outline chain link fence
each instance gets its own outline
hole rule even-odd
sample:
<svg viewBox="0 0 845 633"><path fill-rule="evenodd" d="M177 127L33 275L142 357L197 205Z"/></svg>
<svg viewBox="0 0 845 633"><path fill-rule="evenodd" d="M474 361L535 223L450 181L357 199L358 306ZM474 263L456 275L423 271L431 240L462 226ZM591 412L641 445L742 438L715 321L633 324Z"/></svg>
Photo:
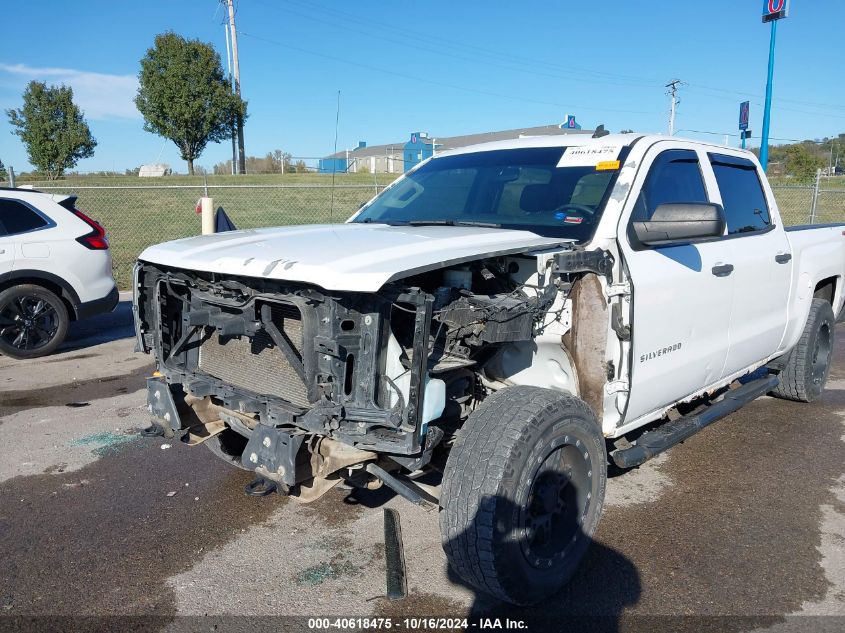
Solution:
<svg viewBox="0 0 845 633"><path fill-rule="evenodd" d="M839 222L845 222L845 188L835 188L825 189L818 186L788 186L776 185L773 189L781 216L785 225L790 226L806 224L819 224Z"/></svg>
<svg viewBox="0 0 845 633"><path fill-rule="evenodd" d="M382 181L369 184L341 184L333 187L324 183L315 184L229 185L83 186L72 183L55 186L38 186L40 191L78 195L78 207L102 223L108 231L112 248L115 278L120 288L129 289L133 262L147 246L165 241L200 234L200 218L194 211L199 197L206 193L213 198L215 208L223 207L237 228L249 228L316 223L343 222L365 202L386 186ZM839 222L845 222L845 188L824 188L822 180L811 186L778 185L773 187L783 220L786 225Z"/></svg>
<svg viewBox="0 0 845 633"><path fill-rule="evenodd" d="M195 211L199 197L206 194L213 199L215 208L222 207L238 229L288 225L343 222L363 204L383 189L384 185L332 185L293 185L157 186L75 186L38 187L41 192L77 195L77 207L107 228L111 247L115 279L120 289L130 288L133 262L146 247L165 241L197 235L200 231L200 217Z"/></svg>

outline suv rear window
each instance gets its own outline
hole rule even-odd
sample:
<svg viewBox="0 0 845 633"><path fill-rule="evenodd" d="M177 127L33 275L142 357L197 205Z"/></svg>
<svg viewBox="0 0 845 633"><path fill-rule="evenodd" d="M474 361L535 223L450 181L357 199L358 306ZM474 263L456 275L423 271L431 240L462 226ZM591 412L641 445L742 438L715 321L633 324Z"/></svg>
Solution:
<svg viewBox="0 0 845 633"><path fill-rule="evenodd" d="M13 235L27 232L47 226L48 222L40 215L28 206L23 203L16 200L4 199L0 199L0 236Z"/></svg>
<svg viewBox="0 0 845 633"><path fill-rule="evenodd" d="M771 222L769 209L755 165L750 160L719 154L708 154L720 190L728 228L728 234L736 234L759 231L767 228Z"/></svg>

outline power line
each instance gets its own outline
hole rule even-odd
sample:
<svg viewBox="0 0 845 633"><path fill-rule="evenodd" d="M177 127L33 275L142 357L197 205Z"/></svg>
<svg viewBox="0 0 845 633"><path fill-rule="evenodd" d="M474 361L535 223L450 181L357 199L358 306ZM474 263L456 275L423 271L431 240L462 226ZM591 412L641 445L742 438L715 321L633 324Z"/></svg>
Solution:
<svg viewBox="0 0 845 633"><path fill-rule="evenodd" d="M246 37L309 55L319 57L346 64L420 83L424 83L460 91L518 101L543 105L550 105L558 108L583 109L613 113L632 114L653 114L652 112L627 110L586 106L548 101L472 88L462 85L448 83L417 76L359 62L317 51L311 50L248 33L243 31L238 31L242 36Z"/></svg>
<svg viewBox="0 0 845 633"><path fill-rule="evenodd" d="M688 129L676 130L681 133L691 133L724 137L739 137L740 135L733 133L729 133ZM794 139L786 138L770 137L770 140L797 143L812 143L820 145L828 141L819 141L808 139Z"/></svg>
<svg viewBox="0 0 845 633"><path fill-rule="evenodd" d="M577 79L582 82L603 85L656 87L662 84L655 79L560 64L550 61L507 53L427 33L423 36L403 31L401 39L393 38L385 34L399 29L394 25L362 18L351 13L302 0L286 3L286 6L254 0L258 3L275 10L282 11L310 20L345 30L367 35L377 41L391 42L406 48L413 48L427 52L515 70L513 64L520 66L519 71L550 78ZM761 98L760 95L749 94L745 91L717 88L696 83L685 85L697 90L716 92ZM820 109L829 108L845 110L845 106L779 98L778 103L788 102ZM813 116L819 113L779 106L779 109ZM464 51L462 56L430 45L434 42L438 45ZM302 11L311 10L325 15L320 17ZM835 118L845 118L836 114L824 114L823 116ZM496 63L491 64L491 59L496 59ZM539 68L555 70L551 72Z"/></svg>
<svg viewBox="0 0 845 633"><path fill-rule="evenodd" d="M494 66L545 77L560 79L577 79L581 82L617 86L633 86L656 87L659 82L642 78L577 68L540 60L505 54L500 52L450 41L435 36L427 37L416 36L411 33L403 33L400 39L386 34L396 28L382 23L382 28L374 28L374 23L358 19L350 14L321 7L314 7L319 10L343 16L341 22L316 16L296 10L288 6L260 3L265 6L320 23L367 36L378 42L389 42L405 48L411 48L453 59L460 59L475 63L480 62L488 66ZM459 49L461 53L456 53L445 48ZM439 46L432 46L432 42L440 42ZM361 24L360 28L355 28L352 24ZM540 67L557 71L540 70Z"/></svg>
<svg viewBox="0 0 845 633"><path fill-rule="evenodd" d="M613 79L621 79L637 82L651 86L658 84L658 80L592 69L581 68L568 64L563 64L517 55L449 39L425 31L425 36L402 31L402 46L408 46L408 40L415 40L430 46L432 42L437 42L441 45L473 52L489 57L530 66L541 66L559 69L569 73L581 73ZM395 25L364 19L357 15L311 2L299 0L295 3L299 9L307 8L326 14L337 16L341 23L333 23L340 28L350 29L349 23L357 24L369 31L374 31L374 37L380 39L384 37L385 30L389 32L400 30ZM289 6L284 7L262 3L277 9L294 12ZM303 17L314 20L320 20L312 15L299 13Z"/></svg>
<svg viewBox="0 0 845 633"><path fill-rule="evenodd" d="M693 89L697 89L722 93L731 94L743 97L751 97L761 99L765 96L760 94L731 89L713 87L691 82L688 86ZM781 97L775 100L779 103L792 103L815 108L839 110L845 111L845 105L839 104L832 104L817 102L812 102Z"/></svg>
<svg viewBox="0 0 845 633"><path fill-rule="evenodd" d="M815 112L797 108L782 105L782 102L789 102L794 103L797 101L786 99L778 98L774 100L779 110L813 116L819 116L827 118L834 118L838 119L845 118L845 112L841 113L837 113ZM723 90L706 87L696 84L688 84L687 88L693 91L714 91L726 93L736 94L746 98L756 96L759 100L759 95L755 95L750 93L730 90ZM735 99L730 97L712 94L706 94L708 98L721 100L736 103ZM837 107L820 104L812 104L809 102L799 102L805 104L809 107L823 110L828 107ZM758 100L751 102L755 105L762 107L763 105L762 101Z"/></svg>

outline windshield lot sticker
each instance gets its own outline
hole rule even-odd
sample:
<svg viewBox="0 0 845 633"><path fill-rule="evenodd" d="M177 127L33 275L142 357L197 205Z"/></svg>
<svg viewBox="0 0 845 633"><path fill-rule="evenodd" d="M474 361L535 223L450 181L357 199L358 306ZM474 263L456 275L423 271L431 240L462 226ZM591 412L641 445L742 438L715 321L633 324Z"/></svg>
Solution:
<svg viewBox="0 0 845 633"><path fill-rule="evenodd" d="M600 163L604 163L617 160L622 150L622 145L611 144L613 145L594 145L578 147L567 147L557 165L558 168L569 167L594 167Z"/></svg>

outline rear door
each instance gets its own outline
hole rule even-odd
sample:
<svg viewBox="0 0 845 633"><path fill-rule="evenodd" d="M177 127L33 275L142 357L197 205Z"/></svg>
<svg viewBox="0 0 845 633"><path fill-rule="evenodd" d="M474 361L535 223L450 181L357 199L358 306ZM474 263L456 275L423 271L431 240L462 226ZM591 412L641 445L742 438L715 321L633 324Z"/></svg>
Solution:
<svg viewBox="0 0 845 633"><path fill-rule="evenodd" d="M680 245L648 247L638 242L631 228L632 221L649 219L658 205L666 203L712 203L715 186L706 155L677 142L660 142L647 152L631 191L635 204L630 212L626 209L620 220L618 239L633 287L633 311L632 324L633 360L629 401L624 421L629 422L673 403L719 380L722 374L729 346L729 327L735 278L721 273L730 256L730 246L720 238Z"/></svg>
<svg viewBox="0 0 845 633"><path fill-rule="evenodd" d="M725 375L734 374L774 354L780 345L786 326L792 264L790 245L782 227L775 226L771 210L775 201L769 201L761 180L764 176L754 162L744 157L713 153L708 155L718 187L720 200L726 215L728 235L725 241L730 247L729 264L733 266L734 289L732 302L733 308L730 321L730 346L725 367Z"/></svg>

